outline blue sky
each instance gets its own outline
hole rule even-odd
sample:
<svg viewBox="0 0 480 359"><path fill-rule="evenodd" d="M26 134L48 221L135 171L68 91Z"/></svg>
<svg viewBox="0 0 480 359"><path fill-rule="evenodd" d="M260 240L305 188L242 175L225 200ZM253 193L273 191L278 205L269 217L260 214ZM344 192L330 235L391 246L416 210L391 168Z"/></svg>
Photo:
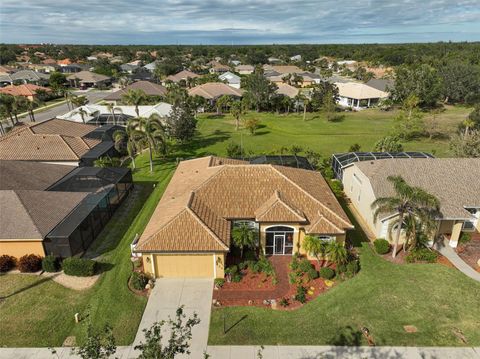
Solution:
<svg viewBox="0 0 480 359"><path fill-rule="evenodd" d="M17 43L37 43L41 42L87 44L207 44L310 43L366 43L460 41L480 41L480 0L305 0L301 1L273 0L108 0L0 0L0 42Z"/></svg>

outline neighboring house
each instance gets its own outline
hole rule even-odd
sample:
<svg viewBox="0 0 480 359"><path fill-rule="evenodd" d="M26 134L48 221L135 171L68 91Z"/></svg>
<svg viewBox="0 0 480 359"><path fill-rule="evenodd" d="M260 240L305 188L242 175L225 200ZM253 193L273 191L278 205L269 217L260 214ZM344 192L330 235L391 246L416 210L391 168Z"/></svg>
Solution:
<svg viewBox="0 0 480 359"><path fill-rule="evenodd" d="M388 98L388 93L381 91L362 83L350 82L346 83L335 83L338 89L339 93L339 98L338 103L340 106L353 108L354 109L362 109L377 105L380 100Z"/></svg>
<svg viewBox="0 0 480 359"><path fill-rule="evenodd" d="M49 75L41 73L42 72L36 72L32 70L21 70L9 75L12 83L31 83L42 86L48 83Z"/></svg>
<svg viewBox="0 0 480 359"><path fill-rule="evenodd" d="M54 72L58 70L59 68L60 67L55 64L30 64L29 63L28 68L34 71L48 74L52 72Z"/></svg>
<svg viewBox="0 0 480 359"><path fill-rule="evenodd" d="M19 258L24 255L35 254L43 257L50 254L63 258L82 254L99 234L120 204L133 187L131 172L126 168L114 168L76 167L25 161L0 161L0 255L6 254Z"/></svg>
<svg viewBox="0 0 480 359"><path fill-rule="evenodd" d="M278 87L276 91L277 94L286 96L293 99L294 98L298 95L299 91L299 89L295 87L285 83L280 83L276 85Z"/></svg>
<svg viewBox="0 0 480 359"><path fill-rule="evenodd" d="M143 68L153 73L156 67L156 62L154 62L156 61L152 62L143 66Z"/></svg>
<svg viewBox="0 0 480 359"><path fill-rule="evenodd" d="M89 66L77 64L72 64L68 65L65 65L60 67L59 71L65 74L79 73L78 72L91 68Z"/></svg>
<svg viewBox="0 0 480 359"><path fill-rule="evenodd" d="M95 159L106 155L115 156L117 153L111 140L111 136L114 130L111 126L98 127L81 123L75 123L60 119L52 119L39 123L34 123L14 127L11 131L0 137L0 160L11 160L32 161L61 164L73 166L80 166L91 165Z"/></svg>
<svg viewBox="0 0 480 359"><path fill-rule="evenodd" d="M65 114L57 117L57 118L74 122L81 123L85 120L85 123L98 126L105 125L112 125L125 126L128 120L137 116L135 109L135 106L116 106L111 110L105 105L88 104L75 109ZM142 105L138 107L140 117L148 118L150 115L155 114L164 119L169 116L172 110L172 105L162 102L155 105Z"/></svg>
<svg viewBox="0 0 480 359"><path fill-rule="evenodd" d="M191 79L202 77L201 76L195 73L188 70L183 70L173 75L171 75L165 78L165 81L170 81L174 83L178 83L181 81L186 81L190 78Z"/></svg>
<svg viewBox="0 0 480 359"><path fill-rule="evenodd" d="M382 91L388 93L394 88L395 83L393 79L372 79L365 83L365 84L380 91Z"/></svg>
<svg viewBox="0 0 480 359"><path fill-rule="evenodd" d="M241 98L243 95L243 90L235 88L223 83L217 82L213 82L211 83L207 83L197 86L193 88L188 91L189 96L200 96L208 100L213 101L224 95L226 95Z"/></svg>
<svg viewBox="0 0 480 359"><path fill-rule="evenodd" d="M300 55L295 55L291 57L290 56L290 61L297 62L302 60L302 56Z"/></svg>
<svg viewBox="0 0 480 359"><path fill-rule="evenodd" d="M111 78L107 76L95 73L88 71L81 71L68 76L67 75L67 79L72 87L78 87L83 89L87 88L98 87L107 85L111 84Z"/></svg>
<svg viewBox="0 0 480 359"><path fill-rule="evenodd" d="M241 75L246 75L251 74L253 73L255 69L254 66L250 65L239 65L235 67L235 71Z"/></svg>
<svg viewBox="0 0 480 359"><path fill-rule="evenodd" d="M222 74L218 77L221 81L226 82L227 82L229 86L239 89L241 85L241 78L233 73L229 71L226 72Z"/></svg>
<svg viewBox="0 0 480 359"><path fill-rule="evenodd" d="M380 216L376 222L373 217L374 211L370 205L378 198L391 196L395 194L392 184L387 180L387 176L401 176L409 185L420 187L437 198L440 203L440 216L438 220L438 229L436 235L445 235L449 240L449 245L456 248L460 236L462 232L480 231L480 158L411 158L409 159L386 159L370 161L357 162L343 169L342 182L344 186L344 192L348 196L370 231L377 238L384 238L392 242L388 229L392 218L396 217L397 213L387 213Z"/></svg>
<svg viewBox="0 0 480 359"><path fill-rule="evenodd" d="M64 58L66 59L59 60L57 63L58 65L63 66L67 66L72 64L72 61L68 58Z"/></svg>
<svg viewBox="0 0 480 359"><path fill-rule="evenodd" d="M271 64L279 64L283 62L281 59L273 57L270 57L266 60Z"/></svg>
<svg viewBox="0 0 480 359"><path fill-rule="evenodd" d="M0 65L0 76L9 75L15 72L16 70L15 68L8 66L4 65Z"/></svg>
<svg viewBox="0 0 480 359"><path fill-rule="evenodd" d="M210 62L206 64L210 67L209 72L213 74L219 74L224 73L228 71L230 71L230 67L222 64L216 61L210 61Z"/></svg>
<svg viewBox="0 0 480 359"><path fill-rule="evenodd" d="M125 88L110 94L104 98L104 101L112 102L117 103L122 101L122 97L130 90L142 90L147 96L158 97L163 97L167 94L167 90L164 86L147 81L138 81L133 83L126 86Z"/></svg>
<svg viewBox="0 0 480 359"><path fill-rule="evenodd" d="M319 240L344 242L347 231L353 227L328 185L319 172L274 165L253 165L243 161L210 156L181 162L173 176L143 233L134 245L134 252L142 254L144 270L155 277L196 277L223 278L226 258L231 249L231 228L240 223L245 223L258 232L260 250L266 255L291 255L298 252L303 253L302 242L306 234L318 236Z"/></svg>
<svg viewBox="0 0 480 359"><path fill-rule="evenodd" d="M32 102L37 97L37 91L43 91L47 93L51 93L51 89L45 87L39 86L32 84L23 84L19 85L12 85L0 88L0 93L6 94L14 96L22 96L26 98Z"/></svg>
<svg viewBox="0 0 480 359"><path fill-rule="evenodd" d="M120 65L120 68L122 71L123 72L131 74L138 70L140 67L139 65L128 63Z"/></svg>

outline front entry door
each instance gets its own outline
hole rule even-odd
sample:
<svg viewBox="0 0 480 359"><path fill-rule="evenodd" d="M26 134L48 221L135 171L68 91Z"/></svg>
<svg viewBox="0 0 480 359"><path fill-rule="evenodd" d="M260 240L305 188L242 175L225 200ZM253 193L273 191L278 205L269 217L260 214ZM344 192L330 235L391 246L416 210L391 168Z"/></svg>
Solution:
<svg viewBox="0 0 480 359"><path fill-rule="evenodd" d="M274 237L274 254L284 254L284 245L285 235L283 234L275 234Z"/></svg>

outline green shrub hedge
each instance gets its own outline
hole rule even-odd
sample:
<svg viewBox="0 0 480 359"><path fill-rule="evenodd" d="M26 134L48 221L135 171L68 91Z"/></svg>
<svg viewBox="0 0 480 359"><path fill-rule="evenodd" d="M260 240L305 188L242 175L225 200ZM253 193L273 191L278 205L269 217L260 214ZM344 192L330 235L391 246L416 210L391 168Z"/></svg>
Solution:
<svg viewBox="0 0 480 359"><path fill-rule="evenodd" d="M39 271L41 269L42 265L42 257L39 256L34 254L23 255L19 260L17 266L21 273L22 272L30 272L30 273Z"/></svg>
<svg viewBox="0 0 480 359"><path fill-rule="evenodd" d="M298 269L298 270L304 273L308 273L313 267L312 263L307 259L303 259L299 262Z"/></svg>
<svg viewBox="0 0 480 359"><path fill-rule="evenodd" d="M4 255L0 256L0 272L7 272L11 270L15 267L16 263L16 261L15 257L8 255Z"/></svg>
<svg viewBox="0 0 480 359"><path fill-rule="evenodd" d="M140 272L133 272L131 278L131 282L130 282L133 288L140 291L145 289L145 285L146 286L148 282L148 278L144 273Z"/></svg>
<svg viewBox="0 0 480 359"><path fill-rule="evenodd" d="M311 267L307 273L307 277L308 275L309 280L313 280L318 278L319 277L319 273L316 269L312 267L312 269Z"/></svg>
<svg viewBox="0 0 480 359"><path fill-rule="evenodd" d="M422 262L433 263L437 261L438 255L437 253L426 248L423 248L419 249L415 249L409 252L405 258L405 259L407 263Z"/></svg>
<svg viewBox="0 0 480 359"><path fill-rule="evenodd" d="M325 268L321 268L319 272L320 277L321 277L325 279L331 279L335 276L335 272L332 268L324 267Z"/></svg>
<svg viewBox="0 0 480 359"><path fill-rule="evenodd" d="M304 287L298 284L296 293L295 298L295 300L299 301L301 303L305 303L306 301L306 297L307 289Z"/></svg>
<svg viewBox="0 0 480 359"><path fill-rule="evenodd" d="M42 269L46 272L55 272L59 271L60 266L59 263L58 258L52 255L48 255L42 259Z"/></svg>
<svg viewBox="0 0 480 359"><path fill-rule="evenodd" d="M374 247L376 252L381 255L386 254L390 251L390 245L388 241L384 239L376 239L374 242Z"/></svg>
<svg viewBox="0 0 480 359"><path fill-rule="evenodd" d="M68 275L84 277L88 276L92 276L95 274L96 266L96 262L92 260L88 259L74 257L70 257L63 260L62 265L64 272Z"/></svg>

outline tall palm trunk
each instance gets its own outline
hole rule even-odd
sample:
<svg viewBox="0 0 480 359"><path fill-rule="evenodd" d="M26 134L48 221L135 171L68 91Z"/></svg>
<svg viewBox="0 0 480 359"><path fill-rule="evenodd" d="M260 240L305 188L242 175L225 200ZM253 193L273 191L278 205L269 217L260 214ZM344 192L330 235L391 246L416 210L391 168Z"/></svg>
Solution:
<svg viewBox="0 0 480 359"><path fill-rule="evenodd" d="M396 257L398 245L401 233L404 214L403 212L400 212L399 217L398 227L395 235L394 248L393 246L392 258L394 258Z"/></svg>
<svg viewBox="0 0 480 359"><path fill-rule="evenodd" d="M149 154L150 168L150 172L153 172L153 162L152 151L151 144L149 144Z"/></svg>
<svg viewBox="0 0 480 359"><path fill-rule="evenodd" d="M303 121L306 121L306 106L304 103L304 107L303 105L304 108L303 115Z"/></svg>

